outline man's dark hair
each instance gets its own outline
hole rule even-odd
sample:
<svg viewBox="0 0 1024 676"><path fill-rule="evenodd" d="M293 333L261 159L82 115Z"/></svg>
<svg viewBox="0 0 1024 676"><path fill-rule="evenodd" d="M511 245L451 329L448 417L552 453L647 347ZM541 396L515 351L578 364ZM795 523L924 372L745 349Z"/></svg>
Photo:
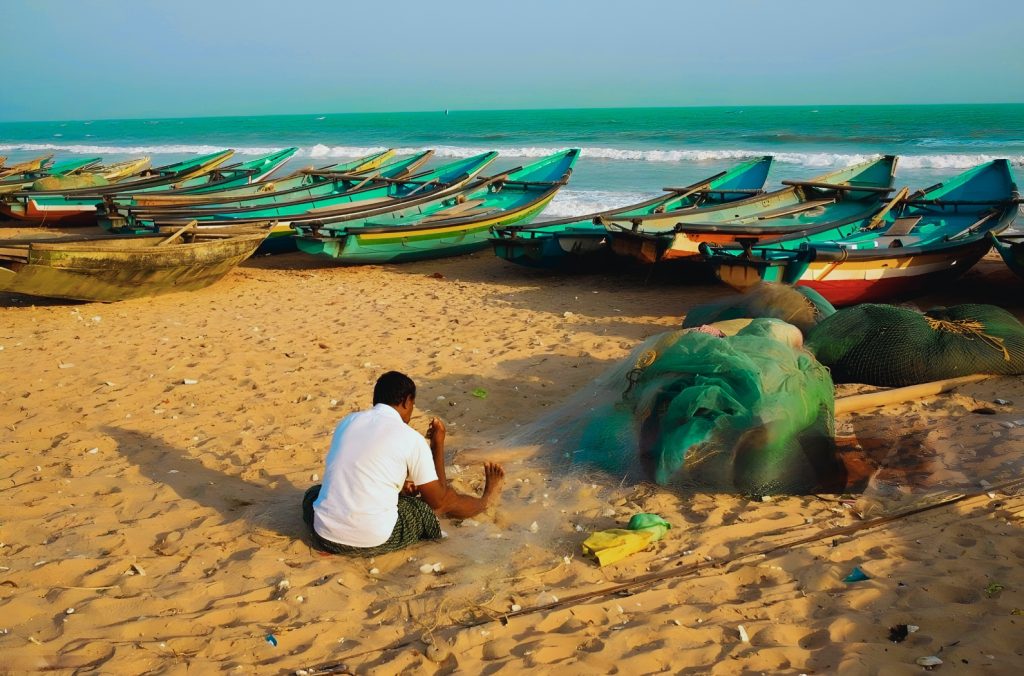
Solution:
<svg viewBox="0 0 1024 676"><path fill-rule="evenodd" d="M374 388L373 397L373 405L380 403L395 406L401 405L410 395L415 400L416 392L416 387L412 379L402 373L395 371L389 371L378 378Z"/></svg>

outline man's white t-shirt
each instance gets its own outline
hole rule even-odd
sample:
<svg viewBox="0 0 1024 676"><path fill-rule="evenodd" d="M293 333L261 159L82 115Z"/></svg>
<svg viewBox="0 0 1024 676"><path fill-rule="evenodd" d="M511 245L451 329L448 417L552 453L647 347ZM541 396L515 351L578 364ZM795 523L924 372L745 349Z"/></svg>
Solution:
<svg viewBox="0 0 1024 676"><path fill-rule="evenodd" d="M337 425L327 457L321 492L314 504L314 528L317 534L330 541L356 547L373 547L383 544L391 536L398 519L398 496L407 478L419 486L438 480L430 449L424 437L405 424L397 410L387 404L377 404L371 409L348 415Z"/></svg>

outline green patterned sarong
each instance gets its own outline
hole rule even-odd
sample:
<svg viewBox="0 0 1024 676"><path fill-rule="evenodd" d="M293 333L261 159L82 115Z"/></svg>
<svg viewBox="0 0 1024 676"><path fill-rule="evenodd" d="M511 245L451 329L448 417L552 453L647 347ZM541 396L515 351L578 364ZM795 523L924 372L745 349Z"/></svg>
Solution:
<svg viewBox="0 0 1024 676"><path fill-rule="evenodd" d="M396 551L407 547L421 540L436 540L441 538L440 524L431 508L421 499L404 495L398 495L398 519L390 538L380 545L373 547L355 547L330 541L320 536L313 528L313 504L319 496L321 485L315 485L306 491L302 504L303 519L309 528L314 547L324 552L354 556L373 556Z"/></svg>

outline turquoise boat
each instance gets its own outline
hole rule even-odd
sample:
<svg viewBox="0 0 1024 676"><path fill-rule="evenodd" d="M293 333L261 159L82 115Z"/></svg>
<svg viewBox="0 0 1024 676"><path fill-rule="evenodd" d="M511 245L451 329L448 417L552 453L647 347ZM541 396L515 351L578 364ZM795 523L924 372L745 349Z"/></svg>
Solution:
<svg viewBox="0 0 1024 676"><path fill-rule="evenodd" d="M652 263L664 260L701 261L700 245L704 243L720 246L781 236L817 224L840 224L858 222L876 211L880 203L893 189L896 156L884 156L803 181L783 181L783 189L699 210L681 210L628 218L605 219L605 223L613 251L619 255L630 256L643 263Z"/></svg>
<svg viewBox="0 0 1024 676"><path fill-rule="evenodd" d="M343 216L372 209L389 209L407 199L427 200L454 193L480 172L498 156L492 151L449 163L435 169L412 176L396 178L379 178L359 187L366 178L356 177L356 187L343 193L318 195L275 203L225 208L177 210L148 218L144 213L138 217L124 218L119 223L113 215L108 216L112 231L125 228L148 229L163 226L182 225L191 220L198 220L201 226L217 227L271 221L286 223Z"/></svg>
<svg viewBox="0 0 1024 676"><path fill-rule="evenodd" d="M445 198L382 213L360 214L353 217L327 219L296 224L298 249L307 253L329 257L346 264L382 263L401 262L446 257L468 253L487 247L490 230L525 221L538 215L568 181L580 149L570 149L547 157L529 165L476 181L458 193Z"/></svg>
<svg viewBox="0 0 1024 676"><path fill-rule="evenodd" d="M1015 273L1024 280L1024 235L1009 235L997 236L990 234L992 242L1006 264Z"/></svg>
<svg viewBox="0 0 1024 676"><path fill-rule="evenodd" d="M314 197L276 204L258 205L209 214L182 210L152 218L142 217L129 220L123 216L107 214L100 221L101 226L116 232L151 232L162 227L180 226L195 219L200 227L220 227L272 223L269 235L258 253L277 253L295 250L294 224L315 220L321 222L327 219L344 220L364 213L379 214L398 209L429 204L457 193L498 156L492 151L449 163L435 169L411 176L394 178L374 177L368 184L365 177L359 177L347 192Z"/></svg>
<svg viewBox="0 0 1024 676"><path fill-rule="evenodd" d="M388 179L396 180L415 176L414 171L428 161L434 151L426 151L407 158L395 161L368 172L321 172L311 173L299 178L298 182L289 180L289 184L295 183L297 187L277 189L245 196L239 199L223 198L223 193L209 193L209 197L217 197L218 201L207 204L163 204L152 206L117 207L118 213L124 217L126 223L145 222L155 222L178 219L204 222L232 217L246 217L250 215L268 214L267 209L306 204L314 200L321 200L378 187L385 187L389 184Z"/></svg>
<svg viewBox="0 0 1024 676"><path fill-rule="evenodd" d="M490 240L496 255L511 262L529 267L590 269L602 267L612 262L612 256L604 223L608 220L626 219L691 209L700 209L750 197L761 193L773 160L772 156L764 156L741 164L684 188L665 188L666 193L640 203L586 215L498 228Z"/></svg>
<svg viewBox="0 0 1024 676"><path fill-rule="evenodd" d="M906 189L864 221L832 226L824 224L744 247L704 247L703 253L723 281L741 290L763 280L811 287L835 305L885 301L912 296L963 274L990 250L994 236L1010 226L1017 215L1020 195L1008 161L997 160L977 166L955 177L910 195Z"/></svg>
<svg viewBox="0 0 1024 676"><path fill-rule="evenodd" d="M205 194L239 186L260 183L268 178L285 164L297 151L298 147L289 147L252 160L215 168L209 172L177 182L168 187L154 186L143 189L147 192L155 190L172 192L178 194ZM123 189L116 192L123 193Z"/></svg>
<svg viewBox="0 0 1024 676"><path fill-rule="evenodd" d="M178 182L208 173L225 162L233 155L233 150L224 150L189 160L141 171L121 181L108 185L41 191L19 191L0 195L0 213L14 219L49 224L58 222L62 225L93 225L96 220L96 206L105 195L153 188L166 189Z"/></svg>
<svg viewBox="0 0 1024 676"><path fill-rule="evenodd" d="M356 175L378 170L384 172L386 167L389 171L399 162L393 162L394 151L389 149L371 154L345 163L337 163L317 168L311 167L300 169L282 178L265 180L233 188L226 188L207 193L190 193L182 194L168 191L143 193L135 195L115 196L114 203L119 209L135 207L139 211L149 208L160 209L210 205L215 204L239 204L247 200L307 188L343 174ZM429 152L421 154L429 157Z"/></svg>

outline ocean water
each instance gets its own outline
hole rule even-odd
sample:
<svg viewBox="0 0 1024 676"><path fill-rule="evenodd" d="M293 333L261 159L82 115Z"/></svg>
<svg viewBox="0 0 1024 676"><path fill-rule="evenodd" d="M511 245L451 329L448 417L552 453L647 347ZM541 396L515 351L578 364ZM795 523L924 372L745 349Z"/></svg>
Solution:
<svg viewBox="0 0 1024 676"><path fill-rule="evenodd" d="M546 210L548 217L584 213L638 201L668 186L688 185L751 157L772 154L777 159L767 186L774 187L783 179L806 178L886 153L901 155L896 183L914 188L925 187L979 163L998 158L1008 158L1019 173L1024 171L1024 104L995 105L736 107L494 111L352 114L0 123L0 153L15 161L49 152L59 157L96 155L112 161L150 154L157 165L224 148L235 148L238 160L249 159L290 145L300 148L291 166L325 165L389 147L408 154L427 147L437 150L433 164L494 149L502 154L494 169L514 167L568 146L584 149L570 182Z"/></svg>

